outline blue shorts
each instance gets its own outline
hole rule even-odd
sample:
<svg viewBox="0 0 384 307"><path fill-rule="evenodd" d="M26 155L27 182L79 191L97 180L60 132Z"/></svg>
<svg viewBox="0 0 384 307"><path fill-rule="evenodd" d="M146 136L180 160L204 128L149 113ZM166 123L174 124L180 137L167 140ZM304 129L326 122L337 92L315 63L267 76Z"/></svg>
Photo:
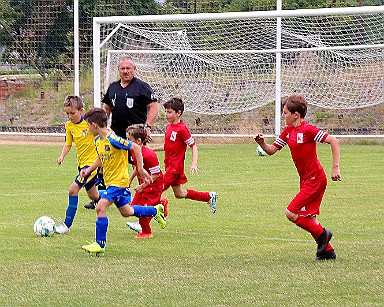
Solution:
<svg viewBox="0 0 384 307"><path fill-rule="evenodd" d="M119 208L123 206L131 203L131 193L128 188L124 188L113 186L108 186L107 189L101 192L101 198L104 198L115 203L116 207Z"/></svg>
<svg viewBox="0 0 384 307"><path fill-rule="evenodd" d="M93 171L87 176L86 177L82 177L79 175L76 176L75 181L77 185L81 188L84 187L88 192L93 186L97 186L101 181L97 176L99 172L100 168L98 168ZM79 174L81 170L84 169L88 168L90 166L85 166L82 168L78 168Z"/></svg>

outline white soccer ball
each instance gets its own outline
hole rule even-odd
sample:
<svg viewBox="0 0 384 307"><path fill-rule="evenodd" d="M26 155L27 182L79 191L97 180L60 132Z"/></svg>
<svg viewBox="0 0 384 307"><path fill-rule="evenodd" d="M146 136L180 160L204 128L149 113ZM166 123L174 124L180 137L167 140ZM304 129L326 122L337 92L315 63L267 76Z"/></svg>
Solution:
<svg viewBox="0 0 384 307"><path fill-rule="evenodd" d="M42 237L50 237L54 235L56 229L56 225L54 220L51 218L47 216L41 216L35 221L34 226L34 232L37 236Z"/></svg>
<svg viewBox="0 0 384 307"><path fill-rule="evenodd" d="M256 150L258 155L261 156L266 156L268 155L263 149L260 145L258 145Z"/></svg>

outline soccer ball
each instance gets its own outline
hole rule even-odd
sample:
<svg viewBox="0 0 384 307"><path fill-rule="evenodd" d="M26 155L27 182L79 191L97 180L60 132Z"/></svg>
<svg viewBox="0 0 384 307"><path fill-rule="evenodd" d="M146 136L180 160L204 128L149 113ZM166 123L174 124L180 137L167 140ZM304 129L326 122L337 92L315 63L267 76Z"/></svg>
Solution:
<svg viewBox="0 0 384 307"><path fill-rule="evenodd" d="M54 235L56 229L56 225L54 220L51 218L47 216L41 216L35 221L34 226L34 232L37 236L42 237L50 237Z"/></svg>
<svg viewBox="0 0 384 307"><path fill-rule="evenodd" d="M256 150L258 155L261 156L267 156L267 154L262 148L260 145L258 145Z"/></svg>

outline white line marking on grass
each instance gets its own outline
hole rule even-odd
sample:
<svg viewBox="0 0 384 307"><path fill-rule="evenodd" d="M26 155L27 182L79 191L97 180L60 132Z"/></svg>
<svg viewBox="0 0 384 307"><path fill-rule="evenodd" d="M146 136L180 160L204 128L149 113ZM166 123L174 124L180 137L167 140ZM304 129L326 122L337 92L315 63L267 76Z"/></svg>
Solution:
<svg viewBox="0 0 384 307"><path fill-rule="evenodd" d="M188 236L196 236L219 237L229 237L234 238L253 239L269 241L275 241L298 242L313 242L313 240L300 239L290 238L273 237L251 236L247 235L227 234L223 234L217 233L217 234L197 232L182 232L176 231L162 230L161 232L167 233L175 235ZM335 242L343 244L369 245L376 244L383 245L384 243L383 241L376 240L364 242L350 241L338 241L336 238ZM128 229L122 228L115 228L115 230L120 230L125 231Z"/></svg>
<svg viewBox="0 0 384 307"><path fill-rule="evenodd" d="M24 193L22 192L18 192L17 197L24 196L28 197L31 196L50 195L63 194L63 191L56 191L58 192L48 191L45 192L41 191L32 193L27 191L24 191ZM15 194L10 194L4 193L6 194L2 194L2 196L11 197L15 197ZM67 193L65 191L64 189L64 193Z"/></svg>
<svg viewBox="0 0 384 307"><path fill-rule="evenodd" d="M214 233L194 232L162 230L161 232L168 234L184 236L195 236L218 237L225 237L243 239L251 239L269 241L294 242L306 242L313 243L313 240L300 239L294 238L270 237L256 236L242 235L236 234L218 233ZM335 244L356 245L384 245L384 242L380 240L374 240L362 242L356 241L340 241L335 238ZM131 230L124 228L117 227L111 229L115 231L117 230L120 231L129 232L132 234L136 234ZM82 229L87 229L91 226L87 225L82 226L77 224L75 228ZM31 225L29 223L18 223L18 228ZM0 225L6 225L10 226L14 225L13 223L1 222L0 221Z"/></svg>

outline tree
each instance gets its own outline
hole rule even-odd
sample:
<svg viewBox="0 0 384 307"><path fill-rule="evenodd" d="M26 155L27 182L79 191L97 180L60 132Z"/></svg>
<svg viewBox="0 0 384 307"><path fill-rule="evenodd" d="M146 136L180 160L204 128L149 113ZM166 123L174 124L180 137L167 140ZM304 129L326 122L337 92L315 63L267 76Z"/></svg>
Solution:
<svg viewBox="0 0 384 307"><path fill-rule="evenodd" d="M136 15L143 15L158 14L161 6L162 5L153 0L117 0L113 1L109 0L79 0L80 47L80 62L88 66L92 64L91 60L92 48L92 18L95 17L115 16Z"/></svg>

